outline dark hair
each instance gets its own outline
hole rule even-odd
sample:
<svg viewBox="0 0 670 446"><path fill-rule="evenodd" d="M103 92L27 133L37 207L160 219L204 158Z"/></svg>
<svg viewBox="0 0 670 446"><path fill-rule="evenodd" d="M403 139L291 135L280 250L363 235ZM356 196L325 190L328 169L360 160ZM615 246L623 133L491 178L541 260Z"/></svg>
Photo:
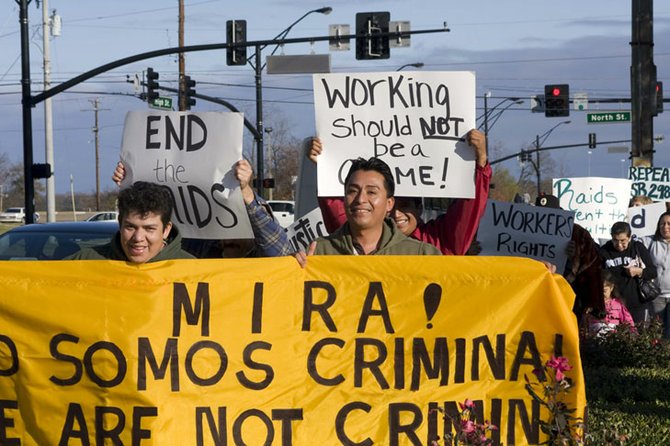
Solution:
<svg viewBox="0 0 670 446"><path fill-rule="evenodd" d="M131 213L136 212L144 216L150 213L154 213L160 216L164 226L170 222L172 214L172 200L171 195L167 188L150 182L138 181L128 188L122 190L118 196L119 222L121 223L125 217Z"/></svg>
<svg viewBox="0 0 670 446"><path fill-rule="evenodd" d="M660 234L660 225L663 218L667 216L670 216L670 211L667 211L662 214L661 214L659 218L656 226L655 237L656 239L660 239L662 238Z"/></svg>
<svg viewBox="0 0 670 446"><path fill-rule="evenodd" d="M387 193L387 197L389 198L394 196L395 186L394 179L390 167L385 162L378 158L372 157L367 160L360 158L353 160L349 171L345 179L345 192L351 176L357 171L361 170L366 171L374 171L380 173L384 178L384 184Z"/></svg>
<svg viewBox="0 0 670 446"><path fill-rule="evenodd" d="M615 279L614 275L610 270L606 269L602 269L602 278L603 284L606 282L612 284L613 286L613 290L611 294L612 297L618 296L618 290Z"/></svg>
<svg viewBox="0 0 670 446"><path fill-rule="evenodd" d="M612 225L610 233L613 236L623 233L625 233L629 238L631 235L631 228L629 224L627 222L619 221L620 222L616 222Z"/></svg>

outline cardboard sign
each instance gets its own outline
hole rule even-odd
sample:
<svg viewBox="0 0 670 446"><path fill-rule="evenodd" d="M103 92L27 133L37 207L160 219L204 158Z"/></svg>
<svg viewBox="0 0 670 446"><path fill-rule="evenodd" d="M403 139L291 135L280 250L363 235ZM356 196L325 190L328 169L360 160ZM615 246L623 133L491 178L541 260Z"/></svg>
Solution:
<svg viewBox="0 0 670 446"><path fill-rule="evenodd" d="M670 169L663 167L629 167L629 179L632 180L631 192L631 196L642 195L646 196L655 201L670 201Z"/></svg>
<svg viewBox="0 0 670 446"><path fill-rule="evenodd" d="M566 249L572 235L574 220L574 212L542 207L488 200L486 209L479 226L478 237L482 250L480 255L503 256L518 256L547 261L557 266L558 273L562 272L567 260Z"/></svg>
<svg viewBox="0 0 670 446"><path fill-rule="evenodd" d="M594 240L598 239L609 238L611 226L618 221L624 221L626 217L630 198L631 181L624 179L593 177L585 177L581 178L561 178L553 180L553 194L559 198L562 209L575 212L575 222L588 230Z"/></svg>
<svg viewBox="0 0 670 446"><path fill-rule="evenodd" d="M322 141L324 150L318 161L318 196L343 196L343 185L352 159L378 157L390 166L395 180L397 196L418 196L474 198L474 151L463 139L467 132L475 127L475 77L473 72L384 72L378 73L356 73L317 75L313 76L317 135Z"/></svg>
<svg viewBox="0 0 670 446"><path fill-rule="evenodd" d="M156 183L164 186L170 191L174 205L172 220L184 237L208 239L233 239L254 238L242 198L239 184L232 169L235 163L242 158L242 143L243 115L239 113L206 112L202 113L145 111L131 111L126 115L121 153L121 159L125 167L126 175L121 187L126 187L140 180Z"/></svg>
<svg viewBox="0 0 670 446"><path fill-rule="evenodd" d="M667 211L665 201L648 205L632 207L628 209L627 220L631 227L632 234L638 237L650 236L655 234L658 221L661 215Z"/></svg>
<svg viewBox="0 0 670 446"><path fill-rule="evenodd" d="M322 216L321 210L317 207L305 215L299 218L290 226L286 230L287 236L292 246L294 252L302 251L306 252L311 242L318 238L328 235Z"/></svg>
<svg viewBox="0 0 670 446"><path fill-rule="evenodd" d="M297 445L324 444L425 445L455 428L439 410L451 415L467 397L475 402L481 417L496 425L494 444L540 444L547 439L538 422L549 418L546 410L525 391L524 384L553 355L566 356L574 368L566 373L574 385L563 401L581 418L586 403L576 320L571 312L574 296L568 283L536 261L519 258L448 256L314 256L303 270L293 258L181 260L138 265L110 261L0 262L0 436L4 444Z"/></svg>

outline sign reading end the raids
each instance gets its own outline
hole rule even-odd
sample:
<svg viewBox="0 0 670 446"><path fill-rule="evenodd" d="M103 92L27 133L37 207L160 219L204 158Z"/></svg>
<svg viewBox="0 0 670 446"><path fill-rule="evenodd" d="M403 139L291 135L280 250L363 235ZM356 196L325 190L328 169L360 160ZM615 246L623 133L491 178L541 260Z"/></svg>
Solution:
<svg viewBox="0 0 670 446"><path fill-rule="evenodd" d="M582 178L561 178L553 180L553 194L558 197L562 209L575 212L575 222L589 231L594 240L605 238L609 238L611 226L618 221L622 221L626 218L629 200L631 184L630 180L623 179L592 177L584 177Z"/></svg>
<svg viewBox="0 0 670 446"><path fill-rule="evenodd" d="M557 266L561 273L567 261L566 249L572 235L574 219L574 213L557 209L489 200L479 227L478 236L482 250L480 255L529 257L538 260L545 260Z"/></svg>
<svg viewBox="0 0 670 446"><path fill-rule="evenodd" d="M473 72L394 72L390 73L359 73L314 75L316 130L324 148L318 162L318 196L342 196L343 184L352 159L378 157L390 166L396 185L395 195L474 198L474 152L464 140L466 133L475 127L475 77Z"/></svg>
<svg viewBox="0 0 670 446"><path fill-rule="evenodd" d="M662 214L666 212L666 206L664 202L658 202L647 205L628 208L627 220L631 227L631 231L633 235L638 237L651 236L656 232L657 224Z"/></svg>
<svg viewBox="0 0 670 446"><path fill-rule="evenodd" d="M239 184L232 169L235 163L242 158L242 140L243 114L214 112L198 113L143 111L132 111L126 115L121 153L126 174L121 187L127 187L138 181L146 181L162 185L170 191L174 206L172 220L179 228L184 237L209 239L240 238L254 238L242 198Z"/></svg>

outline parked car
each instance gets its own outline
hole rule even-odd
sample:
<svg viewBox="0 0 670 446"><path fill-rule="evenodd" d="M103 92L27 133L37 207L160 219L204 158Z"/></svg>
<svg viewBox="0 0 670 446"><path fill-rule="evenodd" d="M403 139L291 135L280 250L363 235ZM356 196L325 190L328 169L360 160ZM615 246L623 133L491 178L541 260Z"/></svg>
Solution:
<svg viewBox="0 0 670 446"><path fill-rule="evenodd" d="M85 220L88 221L99 221L118 220L118 212L114 211L106 211L102 212L99 212L94 214Z"/></svg>
<svg viewBox="0 0 670 446"><path fill-rule="evenodd" d="M295 219L294 213L295 205L294 201L270 200L267 202L270 207L275 218L279 224L283 227L287 227L293 224Z"/></svg>
<svg viewBox="0 0 670 446"><path fill-rule="evenodd" d="M21 207L10 207L0 214L0 222L9 223L25 223L25 208ZM39 214L34 212L34 222L39 222Z"/></svg>
<svg viewBox="0 0 670 446"><path fill-rule="evenodd" d="M104 244L110 241L118 229L118 221L105 221L101 222L60 222L41 224L32 224L16 227L0 235L0 260L60 260L79 251L80 249Z"/></svg>

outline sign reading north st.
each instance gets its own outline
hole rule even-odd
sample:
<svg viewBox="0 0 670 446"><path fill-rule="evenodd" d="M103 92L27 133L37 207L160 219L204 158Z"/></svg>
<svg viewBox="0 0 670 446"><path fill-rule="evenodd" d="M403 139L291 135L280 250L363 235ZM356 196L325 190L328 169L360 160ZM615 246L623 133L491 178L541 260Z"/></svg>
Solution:
<svg viewBox="0 0 670 446"><path fill-rule="evenodd" d="M607 112L587 113L587 123L591 124L602 123L606 123L631 122L631 115L630 111L619 111L617 112Z"/></svg>

